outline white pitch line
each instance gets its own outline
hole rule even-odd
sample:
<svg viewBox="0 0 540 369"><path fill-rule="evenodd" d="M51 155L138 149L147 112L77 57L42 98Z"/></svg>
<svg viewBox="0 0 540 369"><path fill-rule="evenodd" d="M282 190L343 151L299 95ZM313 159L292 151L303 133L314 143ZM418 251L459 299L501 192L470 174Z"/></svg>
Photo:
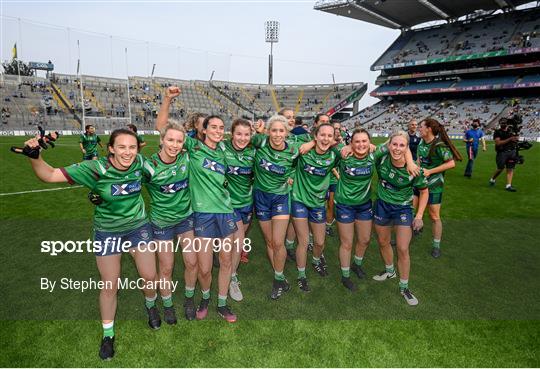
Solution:
<svg viewBox="0 0 540 369"><path fill-rule="evenodd" d="M78 185L76 186L62 187L46 189L31 190L18 192L4 193L0 193L0 196L6 196L23 194L34 193L43 192L56 191L69 189L80 188L84 186Z"/></svg>

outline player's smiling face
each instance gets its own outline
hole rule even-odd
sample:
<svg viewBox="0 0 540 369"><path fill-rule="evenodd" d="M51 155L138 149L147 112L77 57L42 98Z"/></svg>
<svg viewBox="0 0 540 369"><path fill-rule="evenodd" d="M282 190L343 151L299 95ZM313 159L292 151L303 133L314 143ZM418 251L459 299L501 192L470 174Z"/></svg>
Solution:
<svg viewBox="0 0 540 369"><path fill-rule="evenodd" d="M401 136L394 136L390 142L389 147L390 152L392 159L396 160L400 160L404 158L405 151L407 150L408 145L407 140L405 137Z"/></svg>
<svg viewBox="0 0 540 369"><path fill-rule="evenodd" d="M184 142L184 132L174 129L168 129L164 136L160 141L162 145L162 151L168 158L166 159L175 159L178 154L182 150Z"/></svg>
<svg viewBox="0 0 540 369"><path fill-rule="evenodd" d="M294 127L295 123L294 112L291 110L287 110L283 112L283 116L287 119L290 130L291 129Z"/></svg>
<svg viewBox="0 0 540 369"><path fill-rule="evenodd" d="M243 125L238 125L234 130L233 134L232 135L232 140L235 147L239 149L243 149L247 146L250 141L251 137L251 128Z"/></svg>
<svg viewBox="0 0 540 369"><path fill-rule="evenodd" d="M351 144L353 153L357 156L362 157L366 155L369 151L370 145L370 141L369 137L366 133L362 132L355 134L352 140Z"/></svg>
<svg viewBox="0 0 540 369"><path fill-rule="evenodd" d="M430 128L426 126L425 122L422 122L419 127L419 132L422 138L424 138L428 137L431 132L431 130Z"/></svg>
<svg viewBox="0 0 540 369"><path fill-rule="evenodd" d="M334 139L334 131L333 127L329 126L324 126L319 129L315 138L316 140L316 145L317 151L321 152L325 152L328 150Z"/></svg>
<svg viewBox="0 0 540 369"><path fill-rule="evenodd" d="M91 126L88 128L88 134L92 135L93 134L95 133L95 127Z"/></svg>
<svg viewBox="0 0 540 369"><path fill-rule="evenodd" d="M224 124L222 120L218 118L212 118L208 123L207 128L203 130L206 137L207 143L211 143L216 144L222 141L224 134Z"/></svg>
<svg viewBox="0 0 540 369"><path fill-rule="evenodd" d="M112 155L110 159L113 166L120 170L124 170L129 168L134 161L138 152L137 139L133 136L126 134L121 134L115 137L113 146L109 146L109 151Z"/></svg>
<svg viewBox="0 0 540 369"><path fill-rule="evenodd" d="M286 128L282 122L278 121L274 121L270 127L269 130L268 134L271 142L273 146L280 147L284 142L288 134L288 132Z"/></svg>

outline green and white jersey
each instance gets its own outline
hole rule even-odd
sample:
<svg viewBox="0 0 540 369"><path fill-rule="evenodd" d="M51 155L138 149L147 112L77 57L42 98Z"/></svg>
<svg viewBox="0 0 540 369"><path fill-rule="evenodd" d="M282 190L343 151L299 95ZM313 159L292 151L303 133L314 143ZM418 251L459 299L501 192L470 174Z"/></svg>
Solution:
<svg viewBox="0 0 540 369"><path fill-rule="evenodd" d="M189 157L187 153L180 153L174 162L168 164L163 162L156 152L150 158L145 160L143 171L146 187L150 195L150 220L157 226L162 228L174 225L187 217L192 213L189 186Z"/></svg>
<svg viewBox="0 0 540 369"><path fill-rule="evenodd" d="M294 178L292 197L293 201L301 202L308 207L313 208L324 206L326 201L326 195L330 182L330 177L333 175L331 170L335 167L338 161L338 156L332 149L323 154L318 154L314 148L305 154L299 156Z"/></svg>
<svg viewBox="0 0 540 369"><path fill-rule="evenodd" d="M377 197L382 200L390 204L405 206L411 206L413 197L413 186L422 189L427 187L427 181L422 173L416 177L410 176L407 171L406 166L400 167L395 167L392 163L390 155L386 150L382 150L378 148L374 154L375 158L376 167L378 175Z"/></svg>
<svg viewBox="0 0 540 369"><path fill-rule="evenodd" d="M252 143L257 149L255 157L254 171L255 175L254 188L269 193L280 195L289 193L290 187L287 180L293 177L295 162L299 154L298 148L300 144L286 142L284 150L277 150L273 149L268 141L268 135L255 135L252 139Z"/></svg>
<svg viewBox="0 0 540 369"><path fill-rule="evenodd" d="M296 135L294 134L289 134L287 137L287 141L293 143L299 143L301 144L309 142L313 140L313 138L311 134L307 133L303 134Z"/></svg>
<svg viewBox="0 0 540 369"><path fill-rule="evenodd" d="M439 166L448 161L454 159L451 150L442 142L436 139L428 144L422 139L418 146L417 155L421 168L431 169ZM430 175L428 179L428 188L430 193L442 193L444 186L444 172ZM431 157L429 155L431 145L435 145L435 148Z"/></svg>
<svg viewBox="0 0 540 369"><path fill-rule="evenodd" d="M197 212L218 214L231 213L233 212L230 195L226 187L226 183L225 172L226 172L225 149L223 142L220 142L214 150L203 143L186 135L185 139L184 147L190 154L189 176L190 182L191 204L193 211Z"/></svg>
<svg viewBox="0 0 540 369"><path fill-rule="evenodd" d="M98 153L97 144L102 141L101 140L99 136L95 134L89 135L85 134L81 134L79 142L82 144L83 148L86 152L85 156L86 155L94 155Z"/></svg>
<svg viewBox="0 0 540 369"><path fill-rule="evenodd" d="M371 179L376 170L375 165L375 153L368 153L365 157L360 159L352 155L345 159L341 159L339 163L339 169L340 179L337 185L334 198L334 202L345 205L360 205L370 201L371 195ZM378 149L381 155L386 150L386 146L384 145Z"/></svg>
<svg viewBox="0 0 540 369"><path fill-rule="evenodd" d="M256 150L253 146L248 144L248 146L242 150L236 150L230 140L224 141L225 151L225 159L227 167L226 172L226 178L228 182L228 190L230 194L233 208L241 208L252 204L253 200L252 193L254 166Z"/></svg>
<svg viewBox="0 0 540 369"><path fill-rule="evenodd" d="M95 206L94 215L94 228L99 231L116 232L121 232L136 229L147 222L147 217L144 202L141 194L143 175L144 158L138 153L133 164L125 172L116 168L110 162L107 156L96 160L86 161L62 168L60 168L70 184L76 183L87 187L103 199L102 204Z"/></svg>
<svg viewBox="0 0 540 369"><path fill-rule="evenodd" d="M341 149L345 146L343 143L339 143L334 147L332 148L340 158L341 160ZM333 171L330 178L330 185L337 185L338 181L338 178L334 175Z"/></svg>

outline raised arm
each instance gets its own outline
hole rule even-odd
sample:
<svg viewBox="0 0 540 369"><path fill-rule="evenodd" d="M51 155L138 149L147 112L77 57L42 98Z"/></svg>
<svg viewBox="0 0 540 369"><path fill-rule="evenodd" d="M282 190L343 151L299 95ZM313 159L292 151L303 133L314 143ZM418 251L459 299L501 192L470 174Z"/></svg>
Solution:
<svg viewBox="0 0 540 369"><path fill-rule="evenodd" d="M158 113L156 120L155 128L159 131L166 125L169 117L169 111L172 100L176 97L180 95L181 91L179 87L173 86L167 87L167 89Z"/></svg>
<svg viewBox="0 0 540 369"><path fill-rule="evenodd" d="M54 168L52 167L42 159L41 152L37 159L29 158L32 168L37 177L42 181L46 183L57 183L68 182L66 177L59 168ZM34 149L40 148L37 138L33 138L25 142L25 146L28 146Z"/></svg>

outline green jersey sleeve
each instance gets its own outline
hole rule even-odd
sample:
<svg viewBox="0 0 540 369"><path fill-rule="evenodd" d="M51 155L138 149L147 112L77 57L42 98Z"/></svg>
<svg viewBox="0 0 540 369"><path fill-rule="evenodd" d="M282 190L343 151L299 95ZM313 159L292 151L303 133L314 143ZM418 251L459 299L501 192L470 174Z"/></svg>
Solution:
<svg viewBox="0 0 540 369"><path fill-rule="evenodd" d="M73 164L69 166L61 168L60 169L70 184L79 184L93 190L99 178L96 165L98 165L98 162L94 160L88 160L82 162Z"/></svg>
<svg viewBox="0 0 540 369"><path fill-rule="evenodd" d="M266 134L260 134L260 133L252 136L251 140L251 144L257 148L260 148L266 141L268 137Z"/></svg>

